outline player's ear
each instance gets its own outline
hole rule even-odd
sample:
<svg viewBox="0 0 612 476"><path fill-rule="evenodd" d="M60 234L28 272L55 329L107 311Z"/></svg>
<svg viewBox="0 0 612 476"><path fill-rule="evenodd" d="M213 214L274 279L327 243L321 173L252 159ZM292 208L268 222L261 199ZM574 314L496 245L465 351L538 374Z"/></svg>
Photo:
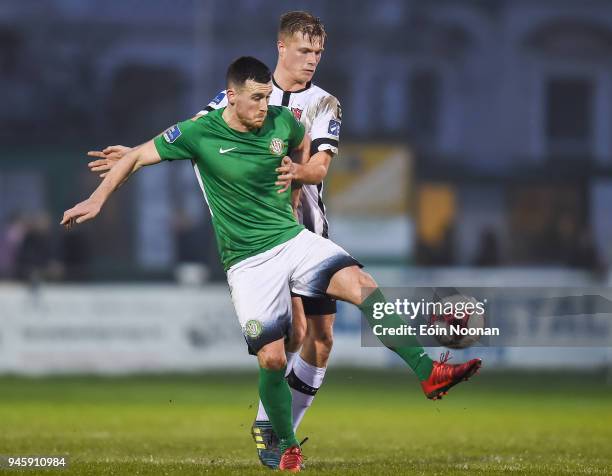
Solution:
<svg viewBox="0 0 612 476"><path fill-rule="evenodd" d="M282 39L278 39L277 44L278 55L282 58L284 55L286 47Z"/></svg>
<svg viewBox="0 0 612 476"><path fill-rule="evenodd" d="M236 90L232 87L228 87L226 90L226 94L228 103L233 106L235 103Z"/></svg>

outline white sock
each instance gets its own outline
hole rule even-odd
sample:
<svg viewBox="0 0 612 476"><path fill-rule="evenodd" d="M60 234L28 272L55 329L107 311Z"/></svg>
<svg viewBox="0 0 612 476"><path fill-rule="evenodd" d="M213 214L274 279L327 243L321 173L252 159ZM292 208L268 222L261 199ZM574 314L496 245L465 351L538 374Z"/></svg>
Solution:
<svg viewBox="0 0 612 476"><path fill-rule="evenodd" d="M293 363L295 362L295 358L298 354L297 352L291 353L293 352L286 352L287 365L285 375L287 377L291 371ZM263 405L260 399L258 409L256 420L259 421L269 421L269 418Z"/></svg>
<svg viewBox="0 0 612 476"><path fill-rule="evenodd" d="M306 412L313 402L316 392L322 384L326 372L326 368L320 368L307 363L299 355L294 362L292 370L292 374L288 379L292 394L292 405L293 423L294 431L296 431Z"/></svg>

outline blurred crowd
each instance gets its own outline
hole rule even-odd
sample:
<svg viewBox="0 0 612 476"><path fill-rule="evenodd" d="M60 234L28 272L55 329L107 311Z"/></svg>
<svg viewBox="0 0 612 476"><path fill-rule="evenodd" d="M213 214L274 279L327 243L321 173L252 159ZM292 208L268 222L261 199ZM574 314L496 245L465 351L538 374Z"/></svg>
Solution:
<svg viewBox="0 0 612 476"><path fill-rule="evenodd" d="M48 281L82 282L100 278L96 272L95 238L91 236L91 230L76 227L69 232L56 225L47 211L32 213L16 213L9 217L0 228L0 279L34 283ZM200 283L210 280L223 280L223 274L217 255L214 239L208 220L202 221L194 220L178 209L174 215L173 228L175 243L175 264L169 275L179 281ZM480 230L475 248L467 263L457 255L454 227L449 226L441 240L435 244L419 242L414 252L416 266L455 266L461 263L476 267L495 267L521 264L509 260L496 230L491 227ZM561 228L551 235L542 238L539 248L541 257L540 265L551 265L574 269L583 269L598 274L604 273L606 265L597 251L591 232L587 227L574 233L561 221Z"/></svg>
<svg viewBox="0 0 612 476"><path fill-rule="evenodd" d="M65 232L60 235L52 232L52 221L48 212L44 211L33 213L17 213L8 219L4 226L0 235L0 277L16 280L32 282L64 280L72 281L85 280L89 277L89 267L91 262L92 252L87 236L78 230L70 233Z"/></svg>
<svg viewBox="0 0 612 476"><path fill-rule="evenodd" d="M76 227L69 231L62 229L52 218L49 212L43 210L38 212L16 213L9 217L4 224L0 224L0 280L27 282L34 284L44 281L82 282L100 279L96 266L105 256L95 256L95 238L92 234L92 230ZM173 230L175 238L175 265L168 275L180 281L200 283L209 280L223 280L223 271L219 262L213 236L208 221L198 222L190 218L183 212L178 210L173 223Z"/></svg>

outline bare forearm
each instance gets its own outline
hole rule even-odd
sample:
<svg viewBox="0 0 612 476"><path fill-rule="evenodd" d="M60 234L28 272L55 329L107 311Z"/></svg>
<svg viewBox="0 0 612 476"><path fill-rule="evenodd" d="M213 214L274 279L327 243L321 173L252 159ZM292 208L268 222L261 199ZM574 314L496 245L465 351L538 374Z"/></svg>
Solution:
<svg viewBox="0 0 612 476"><path fill-rule="evenodd" d="M331 159L331 154L325 151L315 153L305 164L303 164L297 167L295 180L303 184L319 184L325 179Z"/></svg>
<svg viewBox="0 0 612 476"><path fill-rule="evenodd" d="M318 184L322 182L326 176L327 172L327 168L321 165L315 164L311 165L307 164L301 167L296 175L296 180L303 184Z"/></svg>
<svg viewBox="0 0 612 476"><path fill-rule="evenodd" d="M136 171L139 167L137 166L139 153L139 147L135 148L118 161L108 173L100 184L92 194L90 198L95 200L101 203L105 203L109 196Z"/></svg>

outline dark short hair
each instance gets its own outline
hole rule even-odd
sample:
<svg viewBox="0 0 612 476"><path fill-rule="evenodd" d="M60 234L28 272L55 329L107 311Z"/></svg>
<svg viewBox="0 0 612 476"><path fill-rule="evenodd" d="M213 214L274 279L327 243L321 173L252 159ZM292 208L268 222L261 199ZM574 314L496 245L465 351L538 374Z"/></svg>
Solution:
<svg viewBox="0 0 612 476"><path fill-rule="evenodd" d="M258 83L267 83L271 81L272 75L268 67L261 61L253 57L247 56L243 56L232 62L228 68L226 78L227 86L234 85L232 86L240 87L244 85L246 81L250 79Z"/></svg>
<svg viewBox="0 0 612 476"><path fill-rule="evenodd" d="M325 40L326 34L324 27L320 19L305 11L293 11L283 14L280 18L278 35L280 40L283 37L290 37L299 32L305 35L311 42L315 39Z"/></svg>

